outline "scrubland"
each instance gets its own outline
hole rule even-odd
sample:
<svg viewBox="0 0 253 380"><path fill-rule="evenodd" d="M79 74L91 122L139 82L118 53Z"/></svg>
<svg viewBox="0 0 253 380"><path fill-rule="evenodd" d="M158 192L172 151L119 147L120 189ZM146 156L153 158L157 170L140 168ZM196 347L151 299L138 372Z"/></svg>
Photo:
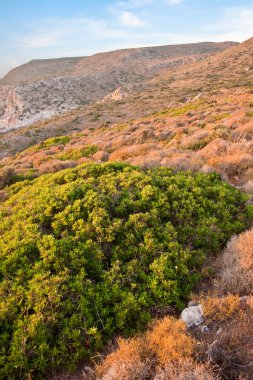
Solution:
<svg viewBox="0 0 253 380"><path fill-rule="evenodd" d="M252 221L253 167L252 134L253 128L252 57L253 39L199 63L175 69L151 80L145 91L126 100L100 104L85 110L81 109L37 125L3 135L1 141L0 182L0 323L1 327L0 372L3 379L72 379L129 380L134 379L177 380L249 380L253 378L252 292L253 288L253 238ZM203 306L204 324L189 330L179 318L181 312L190 300Z"/></svg>

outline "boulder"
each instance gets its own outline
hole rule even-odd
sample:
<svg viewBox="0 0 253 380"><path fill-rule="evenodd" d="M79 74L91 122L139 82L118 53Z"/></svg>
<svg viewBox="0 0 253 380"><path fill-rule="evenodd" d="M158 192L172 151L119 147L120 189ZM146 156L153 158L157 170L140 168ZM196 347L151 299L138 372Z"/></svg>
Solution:
<svg viewBox="0 0 253 380"><path fill-rule="evenodd" d="M191 306L184 309L181 314L180 319L181 319L186 323L187 327L188 328L189 328L200 325L201 324L204 322L204 319L202 307L201 305L196 305L198 306Z"/></svg>

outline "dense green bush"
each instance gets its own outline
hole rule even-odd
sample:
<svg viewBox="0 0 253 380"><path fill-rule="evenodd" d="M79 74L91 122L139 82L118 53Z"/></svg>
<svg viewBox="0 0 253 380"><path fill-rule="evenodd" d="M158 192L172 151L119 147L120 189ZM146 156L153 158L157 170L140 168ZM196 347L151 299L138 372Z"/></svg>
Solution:
<svg viewBox="0 0 253 380"><path fill-rule="evenodd" d="M241 231L245 226L247 215L244 196L237 190L225 183L215 174L172 173L170 169L156 169L146 172L138 168L122 164L88 164L54 174L45 175L37 179L15 184L8 188L9 198L0 207L0 379L41 379L46 371L56 369L62 366L74 366L78 360L101 347L105 341L118 332L126 334L143 327L150 318L150 311L152 307L170 304L180 307L198 278L198 268L206 254L218 250L232 234Z"/></svg>
<svg viewBox="0 0 253 380"><path fill-rule="evenodd" d="M65 135L67 136L62 136L52 137L45 140L36 145L30 147L21 153L28 152L37 152L43 149L48 148L59 145L65 145L71 140L71 136L69 136Z"/></svg>
<svg viewBox="0 0 253 380"><path fill-rule="evenodd" d="M58 158L64 161L65 160L77 160L80 158L84 157L88 158L98 151L98 147L94 145L86 145L86 146L79 148L75 148L68 150L68 151L58 155L57 158Z"/></svg>

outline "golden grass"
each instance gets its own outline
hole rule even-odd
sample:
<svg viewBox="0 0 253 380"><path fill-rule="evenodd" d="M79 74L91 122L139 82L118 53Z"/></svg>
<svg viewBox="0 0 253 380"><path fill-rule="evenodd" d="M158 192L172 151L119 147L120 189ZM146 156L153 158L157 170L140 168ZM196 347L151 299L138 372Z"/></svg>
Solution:
<svg viewBox="0 0 253 380"><path fill-rule="evenodd" d="M155 324L152 330L147 333L146 339L148 346L156 355L158 359L159 363L165 365L169 361L176 361L182 358L191 356L193 352L194 342L192 338L186 334L186 326L184 322L180 320L177 320L171 317L166 317Z"/></svg>
<svg viewBox="0 0 253 380"><path fill-rule="evenodd" d="M118 339L118 349L106 357L102 364L96 367L96 374L98 379L109 380L118 380L123 379L130 380L145 379L151 367L148 358L148 354L144 355L145 347L141 338L135 338L131 339Z"/></svg>
<svg viewBox="0 0 253 380"><path fill-rule="evenodd" d="M202 306L205 320L210 320L214 321L225 320L229 318L239 311L240 307L240 296L230 294L225 297L217 297L211 296L203 298L200 302Z"/></svg>
<svg viewBox="0 0 253 380"><path fill-rule="evenodd" d="M218 280L216 284L216 288L224 293L228 292L241 295L249 294L253 292L253 228L243 233L238 236L233 237L228 244L226 249L223 254L220 265L221 269L219 275Z"/></svg>
<svg viewBox="0 0 253 380"><path fill-rule="evenodd" d="M138 337L131 339L118 339L118 349L107 356L103 362L95 368L98 379L108 380L141 379L153 378L158 370L160 374L162 366L170 365L172 374L176 367L176 363L185 359L189 359L193 353L194 343L194 339L187 335L185 323L172 317L166 317L154 323L152 327L144 334Z"/></svg>

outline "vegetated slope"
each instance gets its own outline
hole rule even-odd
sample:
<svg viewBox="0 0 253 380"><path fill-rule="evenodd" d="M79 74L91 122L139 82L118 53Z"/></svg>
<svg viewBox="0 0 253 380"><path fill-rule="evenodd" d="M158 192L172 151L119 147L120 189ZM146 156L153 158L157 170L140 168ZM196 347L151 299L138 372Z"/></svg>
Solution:
<svg viewBox="0 0 253 380"><path fill-rule="evenodd" d="M218 108L227 110L223 113L227 116L226 120L230 123L232 129L247 124L247 133L250 132L251 111L244 112L246 117L240 116L240 107L246 110L252 101L251 86L253 74L251 66L253 50L253 44L252 39L215 56L208 58L204 63L196 63L191 66L187 65L185 72L178 69L170 70L166 75L158 76L153 80L146 82L146 87L130 94L121 100L92 105L68 112L61 116L55 117L47 121L38 123L33 126L28 127L4 134L0 136L0 158L13 154L49 137L86 130L92 135L92 131L98 127L105 127L109 131L111 127L121 124L131 125L132 119L137 119L135 125L144 127L145 122L150 124L146 126L156 129L159 125L165 132L168 128L179 132L178 126L164 116L163 119L154 117L149 120L137 120L141 117L149 115L155 112L178 108L195 101L195 97L204 97L208 103L210 97L216 105L213 110L220 118L222 114ZM200 117L200 121L197 125L197 118L195 127L199 125L209 128L212 112L211 106L208 114L200 111L195 117ZM191 110L177 117L183 122L186 127L190 124L194 125L195 111ZM224 125L222 120L217 120L217 125ZM226 63L224 70L219 68ZM239 101L237 105L237 94L239 94ZM240 101L244 98L243 105ZM209 66L213 68L209 72ZM121 136L120 130L117 136ZM237 65L241 69L236 69Z"/></svg>
<svg viewBox="0 0 253 380"><path fill-rule="evenodd" d="M42 60L32 61L13 70L0 81L0 131L3 132L7 130L30 124L36 121L49 118L86 104L91 104L111 93L118 88L126 87L127 92L131 92L145 85L146 80L152 78L166 69L176 67L193 62L204 59L210 55L235 45L232 41L224 43L207 43L130 49L98 54L90 57L74 58L65 58L53 60Z"/></svg>
<svg viewBox="0 0 253 380"><path fill-rule="evenodd" d="M81 134L73 134L64 144L51 142L49 147L43 144L12 159L4 160L1 166L11 166L20 173L31 172L35 175L69 165L73 166L88 158L96 160L124 160L130 163L148 166L162 165L178 169L188 169L208 171L216 170L236 185L246 185L248 181L252 181L252 165L253 97L252 90L253 70L250 64L253 52L253 39L245 42L203 62L195 64L183 70L178 69L171 72L170 77L162 75L149 83L149 89L124 100L101 104L89 108L88 114L81 110L52 121L2 136L0 155L6 155L11 148L14 152L22 146L26 147L37 141L56 133L61 134L69 128L84 130ZM84 148L93 144L100 153L87 156ZM132 116L144 111L151 115L133 120Z"/></svg>
<svg viewBox="0 0 253 380"><path fill-rule="evenodd" d="M245 196L224 182L215 174L174 173L166 168L147 171L123 164L88 164L54 174L46 175L32 181L25 181L7 188L8 198L0 207L1 230L0 251L0 300L1 348L0 373L1 379L43 378L44 374L64 366L73 366L82 358L88 356L99 348L116 333L121 332L127 335L131 332L142 327L151 317L151 311L162 306L174 305L181 306L199 277L198 270L206 255L220 249L233 233L242 231L246 226L248 215Z"/></svg>
<svg viewBox="0 0 253 380"><path fill-rule="evenodd" d="M253 133L253 95L243 89L225 90L213 95L207 94L185 104L171 106L153 114L147 117L112 126L103 123L95 129L84 129L83 132L48 139L14 156L0 161L0 171L2 178L1 187L18 179L34 176L38 176L44 173L57 171L69 167L73 167L84 162L123 161L145 167L164 166L179 170L189 170L208 172L214 171L218 172L227 180L235 185L243 187L249 192L253 190L253 145L252 141Z"/></svg>
<svg viewBox="0 0 253 380"><path fill-rule="evenodd" d="M249 88L253 86L253 38L251 38L240 44L212 57L204 62L200 62L193 65L189 65L187 69L181 68L173 72L168 72L168 76L164 75L164 85L167 79L172 88L178 88L193 87L193 90L200 89L203 91L216 91L225 88L231 89L239 87L244 87ZM159 77L157 82L159 83L160 79Z"/></svg>

